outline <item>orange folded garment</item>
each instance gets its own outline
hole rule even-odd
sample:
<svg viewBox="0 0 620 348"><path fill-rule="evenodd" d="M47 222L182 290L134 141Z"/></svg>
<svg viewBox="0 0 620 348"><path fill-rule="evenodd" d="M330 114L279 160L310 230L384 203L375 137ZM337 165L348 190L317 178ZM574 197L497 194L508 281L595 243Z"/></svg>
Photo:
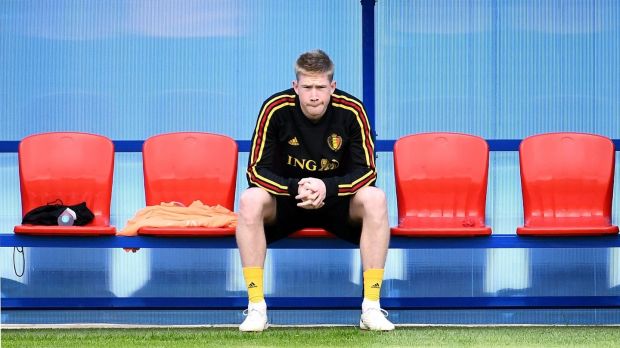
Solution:
<svg viewBox="0 0 620 348"><path fill-rule="evenodd" d="M129 220L126 226L121 230L117 232L117 235L128 236L136 236L138 231L142 227L236 227L237 217L235 213L220 205L214 206L204 205L201 201L197 200L187 207L177 202L164 202L159 205L146 207L137 212L133 218Z"/></svg>

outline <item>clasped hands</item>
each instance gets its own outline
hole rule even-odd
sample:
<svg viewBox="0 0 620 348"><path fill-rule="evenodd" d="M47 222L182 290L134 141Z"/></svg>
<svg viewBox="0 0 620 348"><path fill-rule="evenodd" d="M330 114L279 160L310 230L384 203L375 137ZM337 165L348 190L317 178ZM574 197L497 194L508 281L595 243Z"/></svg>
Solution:
<svg viewBox="0 0 620 348"><path fill-rule="evenodd" d="M326 188L325 184L322 180L315 178L302 178L298 183L298 195L294 198L302 201L296 204L297 206L305 209L319 209L325 205L324 201L326 194Z"/></svg>

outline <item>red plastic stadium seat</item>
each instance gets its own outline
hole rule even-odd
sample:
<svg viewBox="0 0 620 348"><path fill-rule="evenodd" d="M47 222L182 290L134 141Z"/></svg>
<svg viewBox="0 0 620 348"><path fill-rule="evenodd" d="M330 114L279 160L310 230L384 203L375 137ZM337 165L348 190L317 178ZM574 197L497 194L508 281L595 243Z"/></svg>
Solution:
<svg viewBox="0 0 620 348"><path fill-rule="evenodd" d="M610 139L597 135L578 133L552 133L532 136L523 140L520 146L520 165L524 211L524 226L517 229L519 235L559 236L580 235L602 235L618 233L618 227L611 225L611 214L615 156L614 145Z"/></svg>
<svg viewBox="0 0 620 348"><path fill-rule="evenodd" d="M290 235L289 237L294 238L336 238L334 235L321 228L305 228L303 229L298 231Z"/></svg>
<svg viewBox="0 0 620 348"><path fill-rule="evenodd" d="M476 136L453 133L428 133L407 136L397 140L394 146L394 162L399 223L391 229L392 235L399 236L438 237L490 235L492 229L485 225L485 211L489 150L485 140Z"/></svg>
<svg viewBox="0 0 620 348"><path fill-rule="evenodd" d="M230 137L215 134L196 132L180 132L157 135L146 140L143 146L143 162L146 205L157 205L163 202L177 201L187 205L198 199L208 206L220 205L232 211L234 207L237 167L238 150L236 142ZM201 236L205 237L230 236L235 235L235 228L183 227L143 227L137 231L141 235L178 236Z"/></svg>
<svg viewBox="0 0 620 348"><path fill-rule="evenodd" d="M111 140L99 135L69 132L39 134L26 137L20 143L18 153L22 207L22 216L34 208L59 200L65 205L73 205L84 202L94 214L94 220L84 226L53 226L21 225L15 226L14 232L19 234L46 235L114 235L117 230L110 225L110 206L112 189L114 158L114 147Z"/></svg>

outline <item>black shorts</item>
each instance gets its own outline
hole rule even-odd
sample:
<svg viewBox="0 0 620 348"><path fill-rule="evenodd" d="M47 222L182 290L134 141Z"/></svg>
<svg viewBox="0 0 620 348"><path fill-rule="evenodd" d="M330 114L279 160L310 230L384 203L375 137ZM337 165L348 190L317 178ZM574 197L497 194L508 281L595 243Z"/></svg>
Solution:
<svg viewBox="0 0 620 348"><path fill-rule="evenodd" d="M284 238L301 229L309 227L322 228L342 239L357 245L359 245L361 233L361 223L355 223L350 220L349 215L349 211L350 201L352 196L344 197L332 197L325 200L325 204L322 208L311 210L297 207L298 201L291 197L276 196L276 221L272 224L265 225L265 231L266 239L268 244Z"/></svg>

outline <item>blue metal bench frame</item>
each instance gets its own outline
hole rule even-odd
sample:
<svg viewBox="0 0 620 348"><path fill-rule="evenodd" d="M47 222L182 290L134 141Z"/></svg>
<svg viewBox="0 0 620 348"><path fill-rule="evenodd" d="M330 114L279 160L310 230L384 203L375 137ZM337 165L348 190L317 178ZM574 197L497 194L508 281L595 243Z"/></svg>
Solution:
<svg viewBox="0 0 620 348"><path fill-rule="evenodd" d="M0 234L0 247L35 247L58 248L157 248L236 249L237 245L233 237L202 238L198 237L160 237L140 236L136 237L114 236L87 237L43 236L17 235L13 234ZM534 237L496 234L491 236L477 237L449 238L427 238L391 237L390 249L470 249L513 248L597 248L620 247L620 239L619 235L609 236L579 237ZM287 238L271 244L269 249L352 249L356 246L340 239L310 238Z"/></svg>
<svg viewBox="0 0 620 348"><path fill-rule="evenodd" d="M505 309L528 308L620 308L620 296L479 296L475 297L382 297L382 305L387 309ZM85 310L104 309L239 309L247 307L247 297L193 297L189 298L169 297L83 298L1 298L2 310L81 309ZM421 238L391 237L390 249L475 249L498 248L597 248L620 247L620 236L581 237L525 237L513 235L493 235L488 237L458 238ZM0 234L0 247L91 248L202 248L206 249L229 248L236 248L234 237L211 238L121 237L58 237ZM360 308L361 297L268 297L267 301L271 309L351 309ZM288 238L269 245L274 249L350 249L356 246L337 239L306 238L300 239Z"/></svg>

